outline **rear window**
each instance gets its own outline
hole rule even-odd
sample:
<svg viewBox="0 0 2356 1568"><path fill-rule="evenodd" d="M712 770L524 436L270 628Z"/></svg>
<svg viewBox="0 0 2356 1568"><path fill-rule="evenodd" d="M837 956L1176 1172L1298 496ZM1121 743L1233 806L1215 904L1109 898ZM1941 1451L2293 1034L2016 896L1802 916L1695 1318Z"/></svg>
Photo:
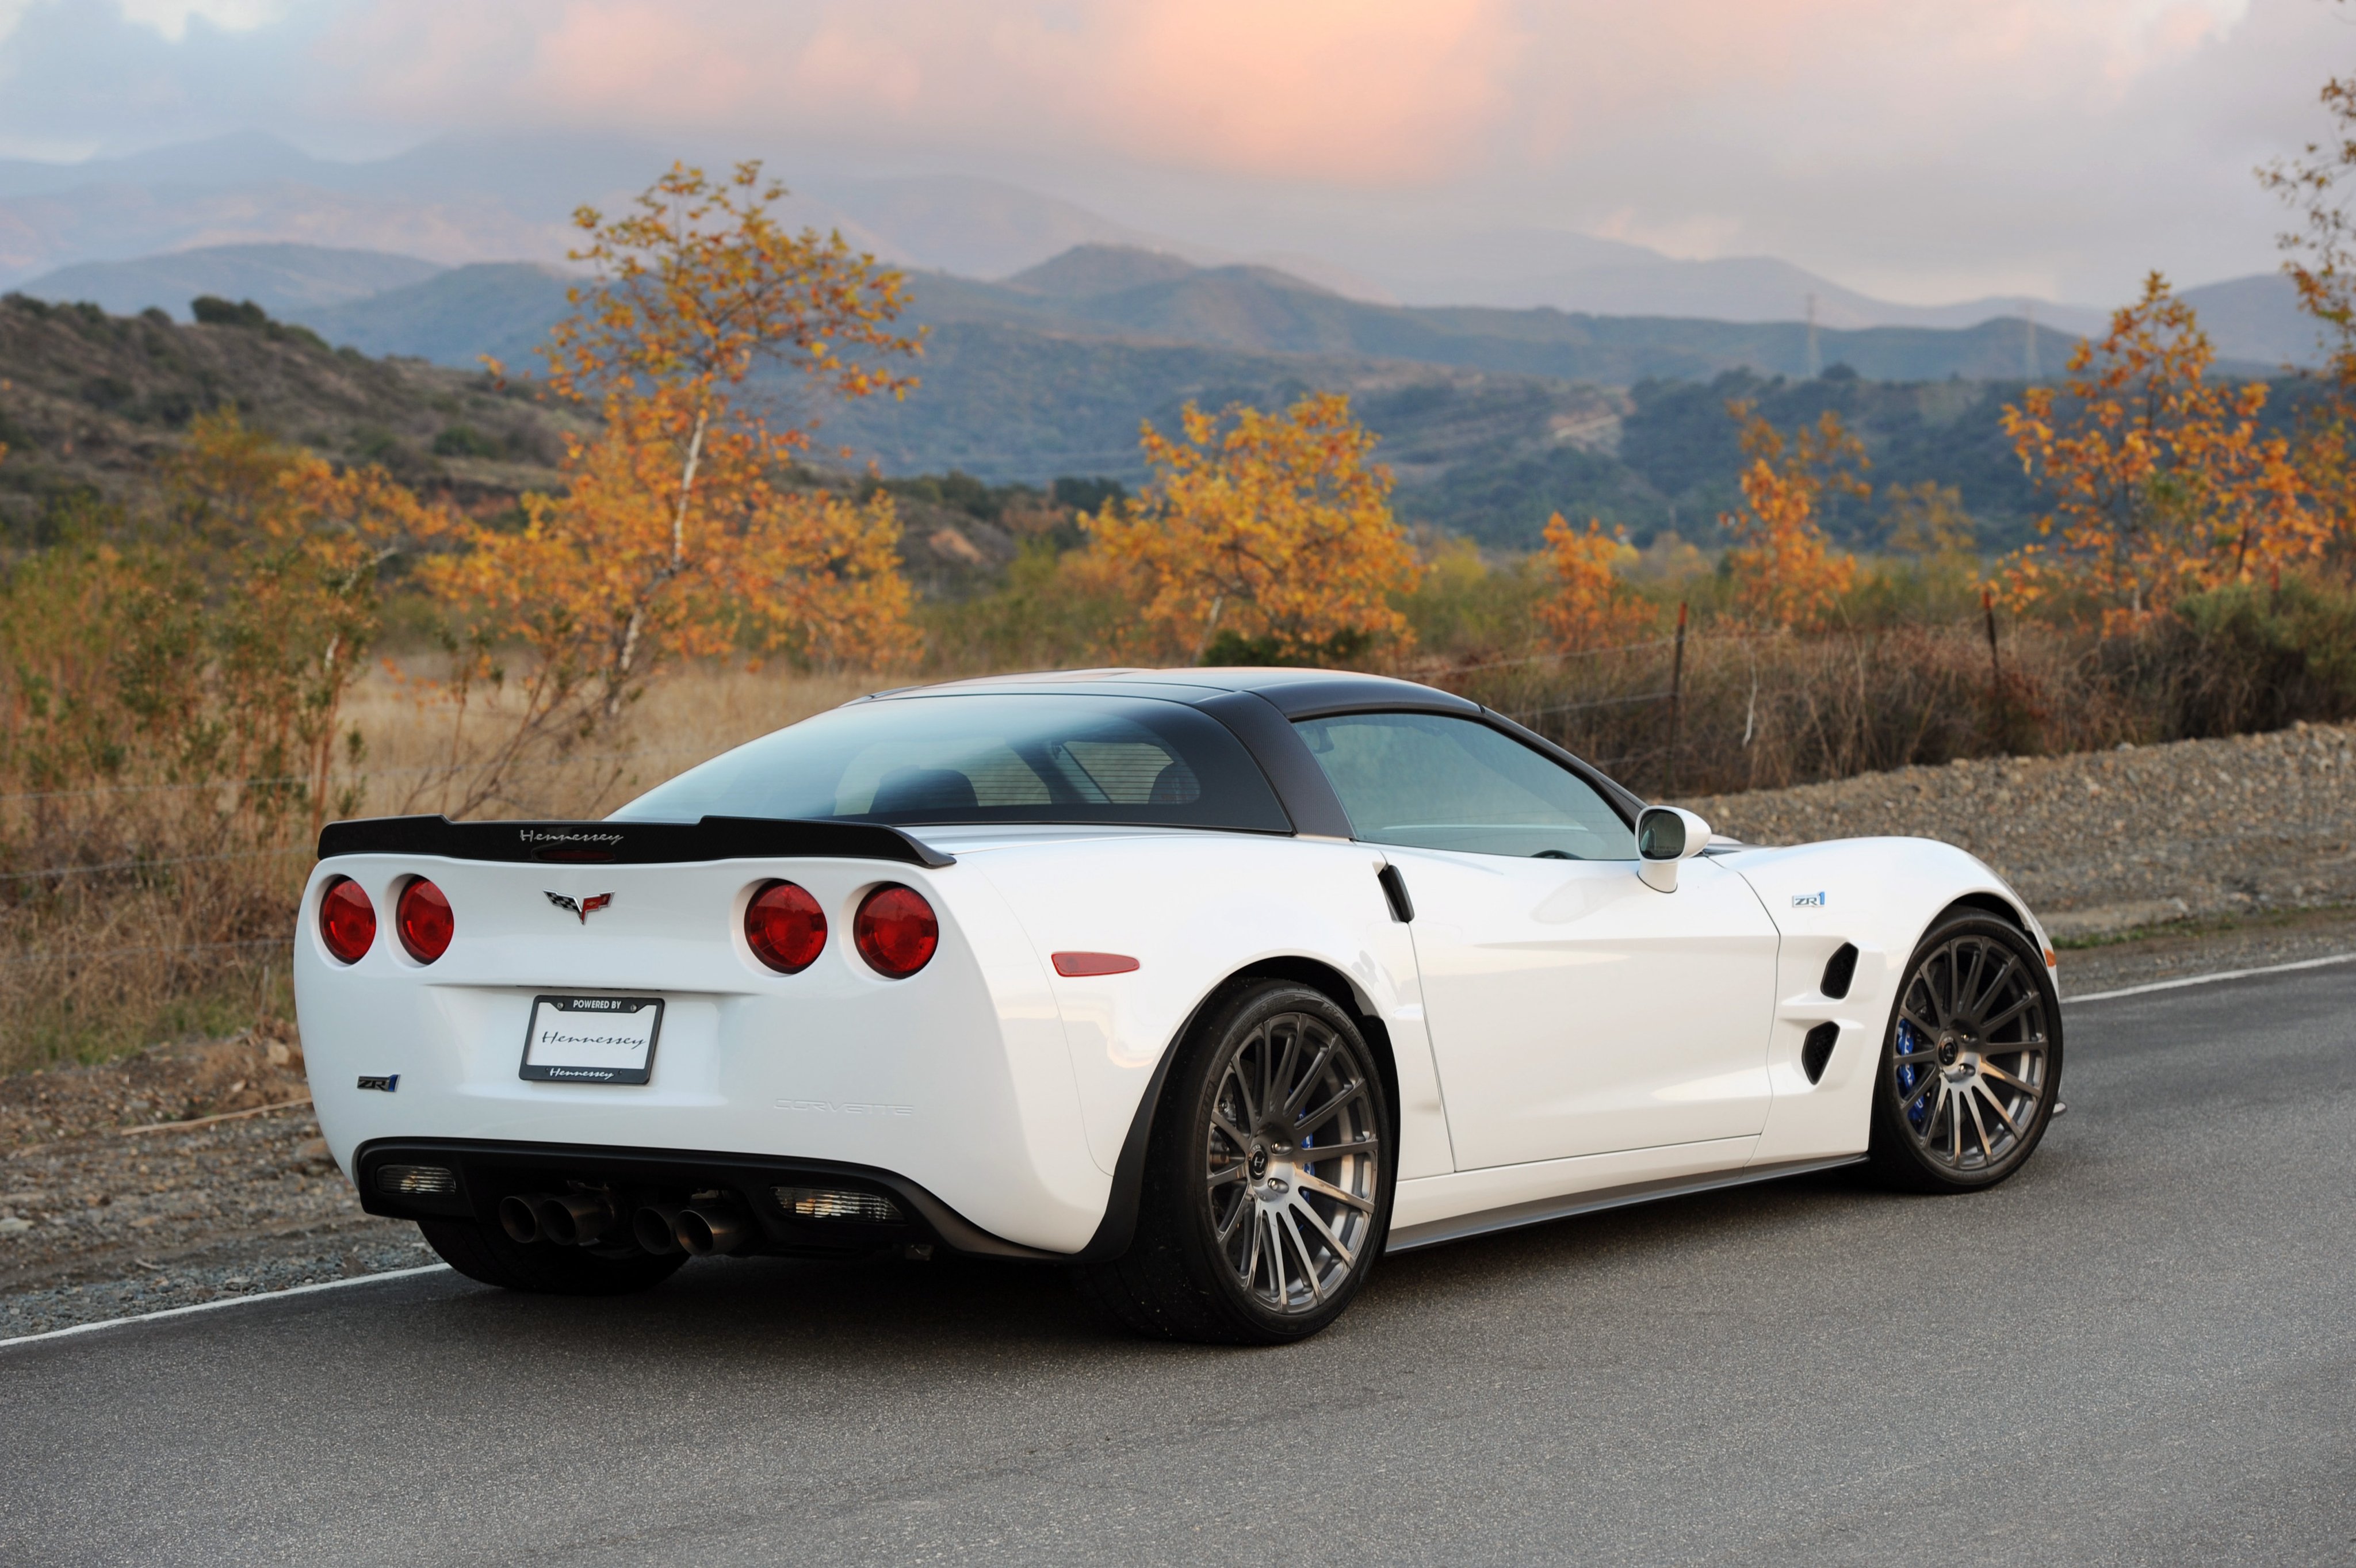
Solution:
<svg viewBox="0 0 2356 1568"><path fill-rule="evenodd" d="M924 823L1147 824L1289 832L1290 822L1250 754L1225 725L1184 704L1151 699L1045 693L894 698L837 709L746 745L677 777L614 813L620 820L692 821L707 815Z"/></svg>

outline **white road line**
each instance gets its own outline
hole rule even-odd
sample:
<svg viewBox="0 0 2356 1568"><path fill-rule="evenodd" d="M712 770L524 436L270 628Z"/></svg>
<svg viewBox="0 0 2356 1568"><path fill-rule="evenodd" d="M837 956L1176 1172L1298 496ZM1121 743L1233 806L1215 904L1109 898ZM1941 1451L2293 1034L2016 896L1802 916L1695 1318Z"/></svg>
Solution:
<svg viewBox="0 0 2356 1568"><path fill-rule="evenodd" d="M277 1291L224 1298L139 1315L80 1324L49 1331L0 1339L0 1348L86 1333L114 1326L155 1321L239 1305L369 1283L449 1270L447 1264L438 1263L305 1284Z"/></svg>
<svg viewBox="0 0 2356 1568"><path fill-rule="evenodd" d="M68 1327L0 1340L0 1348L72 1336L130 1324L150 1322L238 1305L446 1271L448 1264L434 1264L312 1283L259 1294L224 1298L150 1313L72 1326ZM2345 953L2309 960L2169 980L2063 998L2064 1004L2096 1002L2255 976L2313 969L2356 961L2356 953Z"/></svg>
<svg viewBox="0 0 2356 1568"><path fill-rule="evenodd" d="M2345 953L2304 961L2173 979L2063 998L2064 1004L2102 1001L2250 977L2325 967L2356 961L2356 953Z"/></svg>

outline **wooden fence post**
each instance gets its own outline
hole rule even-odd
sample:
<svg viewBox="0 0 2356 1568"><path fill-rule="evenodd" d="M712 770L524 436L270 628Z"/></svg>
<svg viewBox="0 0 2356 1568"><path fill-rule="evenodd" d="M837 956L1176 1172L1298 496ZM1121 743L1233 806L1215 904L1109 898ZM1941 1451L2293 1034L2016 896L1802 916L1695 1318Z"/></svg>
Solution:
<svg viewBox="0 0 2356 1568"><path fill-rule="evenodd" d="M1982 596L1987 635L1991 657L1991 665L1996 694L2000 702L2003 681L1998 649L1997 632L1993 608L1992 589L1983 586Z"/></svg>
<svg viewBox="0 0 2356 1568"><path fill-rule="evenodd" d="M1687 627L1687 603L1680 600L1677 614L1669 707L1667 752L1663 789L1664 800L1675 792L1681 702L1682 671Z"/></svg>

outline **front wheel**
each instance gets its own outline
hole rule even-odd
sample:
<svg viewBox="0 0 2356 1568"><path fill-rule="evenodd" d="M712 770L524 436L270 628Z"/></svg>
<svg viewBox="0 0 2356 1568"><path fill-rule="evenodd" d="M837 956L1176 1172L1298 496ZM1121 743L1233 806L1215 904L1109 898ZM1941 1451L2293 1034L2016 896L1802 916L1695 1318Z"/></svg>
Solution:
<svg viewBox="0 0 2356 1568"><path fill-rule="evenodd" d="M1394 1176L1389 1114L1382 1077L1356 1022L1323 993L1296 983L1263 980L1240 986L1215 1004L1180 1048L1153 1127L1134 1242L1123 1257L1079 1269L1082 1291L1140 1333L1208 1343L1277 1344L1302 1339L1331 1324L1361 1289L1387 1232Z"/></svg>
<svg viewBox="0 0 2356 1568"><path fill-rule="evenodd" d="M1869 1155L1876 1172L1892 1185L1916 1191L1948 1192L1984 1188L2008 1178L2029 1159L2049 1123L2060 1088L2062 1042L2058 994L2040 954L2019 928L1991 916L1965 912L1941 920L1911 957L1885 1040L1874 1090Z"/></svg>

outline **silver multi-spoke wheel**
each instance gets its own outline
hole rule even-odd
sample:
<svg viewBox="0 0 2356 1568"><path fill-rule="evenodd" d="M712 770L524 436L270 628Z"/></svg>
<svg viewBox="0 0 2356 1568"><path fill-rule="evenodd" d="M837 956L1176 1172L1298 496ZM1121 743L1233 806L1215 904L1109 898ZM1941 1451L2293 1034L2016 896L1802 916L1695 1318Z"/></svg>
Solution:
<svg viewBox="0 0 2356 1568"><path fill-rule="evenodd" d="M1380 1186L1380 1127L1366 1067L1350 1043L1323 1020L1304 1013L1283 1013L1261 1020L1227 1059L1215 1090L1205 1150L1205 1186L1211 1225L1220 1252L1240 1288L1270 1312L1301 1315L1320 1310L1349 1274L1369 1242Z"/></svg>
<svg viewBox="0 0 2356 1568"><path fill-rule="evenodd" d="M2054 1075L2052 1027L2043 975L2031 968L2023 943L1976 929L1936 940L1918 957L1902 990L1888 1061L1897 1122L1924 1165L1953 1178L1981 1179L2018 1161L2041 1129Z"/></svg>
<svg viewBox="0 0 2356 1568"><path fill-rule="evenodd" d="M1082 1263L1073 1276L1085 1294L1126 1325L1149 1334L1205 1342L1272 1345L1299 1341L1333 1323L1365 1285L1384 1248L1393 1193L1388 1076L1355 1016L1332 995L1296 981L1256 976L1235 981L1207 1003L1176 1051L1144 1160L1133 1236L1119 1253Z"/></svg>

